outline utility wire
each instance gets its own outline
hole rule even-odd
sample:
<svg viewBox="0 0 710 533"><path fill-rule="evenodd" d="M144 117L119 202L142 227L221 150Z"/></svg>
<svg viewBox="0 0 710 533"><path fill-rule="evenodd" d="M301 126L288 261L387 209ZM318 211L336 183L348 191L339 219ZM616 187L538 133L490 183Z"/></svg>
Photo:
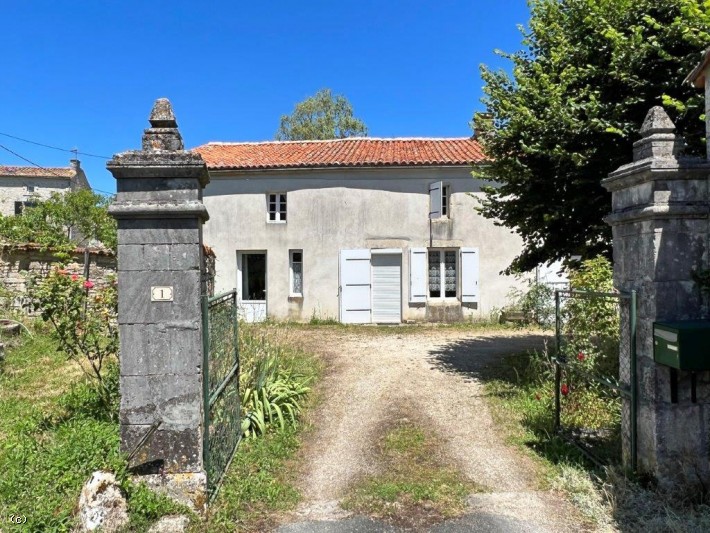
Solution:
<svg viewBox="0 0 710 533"><path fill-rule="evenodd" d="M72 150L54 146L41 143L12 135L6 133L0 132L0 135L35 145L56 150L70 153L79 154L86 156L91 157L106 159L112 159L107 156L99 155L83 152L76 150Z"/></svg>
<svg viewBox="0 0 710 533"><path fill-rule="evenodd" d="M19 154L1 144L0 143L0 147L13 155L38 168L47 172L50 174L57 176L61 178L65 178L65 176L62 176L51 170L38 164ZM101 190L96 188L92 188L92 190L98 192L112 196L116 193Z"/></svg>

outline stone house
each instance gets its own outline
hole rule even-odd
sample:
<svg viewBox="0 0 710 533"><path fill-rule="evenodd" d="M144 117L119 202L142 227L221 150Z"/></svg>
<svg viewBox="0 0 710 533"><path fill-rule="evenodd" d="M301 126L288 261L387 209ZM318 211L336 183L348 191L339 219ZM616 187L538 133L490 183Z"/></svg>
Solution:
<svg viewBox="0 0 710 533"><path fill-rule="evenodd" d="M0 166L0 213L4 216L20 215L24 206L31 205L34 201L49 198L52 193L84 188L90 190L90 186L79 160L71 159L69 167L50 167L42 168L34 167Z"/></svg>
<svg viewBox="0 0 710 533"><path fill-rule="evenodd" d="M501 274L521 248L519 236L476 213L482 183L471 175L474 166L485 163L479 143L473 138L423 139L352 138L323 141L209 143L195 149L205 160L211 178L202 198L211 218L204 226L204 242L216 251L216 292L237 287L242 311L248 320L260 320L267 316L302 321L312 318L337 319L345 323L398 323L406 321L456 321L487 317L492 310L504 306L510 289L521 282Z"/></svg>

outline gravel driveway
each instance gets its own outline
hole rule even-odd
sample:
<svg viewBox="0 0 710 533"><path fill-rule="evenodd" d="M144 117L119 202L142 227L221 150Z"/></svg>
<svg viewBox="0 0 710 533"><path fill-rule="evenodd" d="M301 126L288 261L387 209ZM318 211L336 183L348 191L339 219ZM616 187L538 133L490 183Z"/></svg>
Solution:
<svg viewBox="0 0 710 533"><path fill-rule="evenodd" d="M574 509L557 494L539 490L535 463L519 451L505 444L495 428L488 409L480 376L487 366L496 364L502 355L542 347L543 336L505 331L478 334L450 328L424 328L415 332L394 327L390 331L365 327L357 329L331 328L303 329L297 335L306 348L322 355L329 364L321 386L322 401L311 413L313 428L307 435L298 463L301 467L298 478L304 500L296 512L285 518L286 523L279 528L280 532L333 531L398 531L382 523L360 517L351 517L337 505L351 485L363 476L377 473L377 463L372 461L373 444L388 425L393 406L438 435L442 443L441 455L467 478L483 488L484 492L470 495L468 515L438 525L431 531L578 531L581 527Z"/></svg>

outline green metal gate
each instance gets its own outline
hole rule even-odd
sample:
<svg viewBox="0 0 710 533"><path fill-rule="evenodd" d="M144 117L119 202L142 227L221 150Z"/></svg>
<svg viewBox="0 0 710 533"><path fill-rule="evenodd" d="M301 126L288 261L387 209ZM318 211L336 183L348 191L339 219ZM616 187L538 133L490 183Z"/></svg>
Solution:
<svg viewBox="0 0 710 533"><path fill-rule="evenodd" d="M203 460L207 478L209 497L213 498L227 469L242 435L241 431L239 381L239 369L237 303L237 293L235 289L213 297L203 296L203 337L204 349L203 374L204 408Z"/></svg>
<svg viewBox="0 0 710 533"><path fill-rule="evenodd" d="M636 469L636 421L637 417L636 364L636 292L596 292L576 290L556 290L555 294L556 316L556 349L552 358L555 365L555 413L554 424L556 433L575 445L588 457L598 464L622 463Z"/></svg>

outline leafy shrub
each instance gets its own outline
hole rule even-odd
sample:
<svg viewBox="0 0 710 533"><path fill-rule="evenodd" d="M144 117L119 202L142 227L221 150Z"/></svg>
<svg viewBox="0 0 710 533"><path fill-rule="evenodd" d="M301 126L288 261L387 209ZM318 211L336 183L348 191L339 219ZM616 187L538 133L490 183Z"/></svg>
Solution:
<svg viewBox="0 0 710 533"><path fill-rule="evenodd" d="M53 336L58 342L59 350L77 363L87 375L95 379L102 394L102 401L105 406L109 406L113 400L111 387L105 382L102 371L104 364L108 359L118 357L117 308L117 291L114 281L100 288L95 286L93 282L76 275L71 275L61 267L55 267L45 279L36 277L30 280L28 290L33 309L41 311L41 318L53 325Z"/></svg>
<svg viewBox="0 0 710 533"><path fill-rule="evenodd" d="M517 311L523 314L524 318L523 325L533 324L545 329L550 329L554 326L555 318L554 290L552 286L538 281L534 279L529 279L527 290L513 289L509 294L510 303L505 310L512 311Z"/></svg>

